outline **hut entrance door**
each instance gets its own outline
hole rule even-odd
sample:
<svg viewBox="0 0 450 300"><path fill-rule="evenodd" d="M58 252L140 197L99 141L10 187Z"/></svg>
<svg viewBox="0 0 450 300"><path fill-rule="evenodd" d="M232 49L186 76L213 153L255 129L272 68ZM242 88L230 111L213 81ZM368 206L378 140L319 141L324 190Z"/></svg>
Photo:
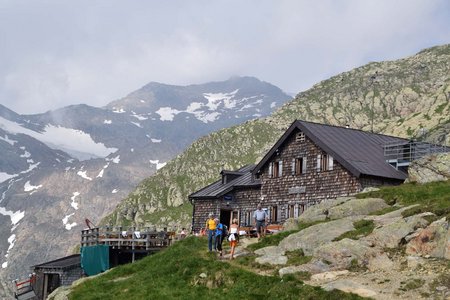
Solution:
<svg viewBox="0 0 450 300"><path fill-rule="evenodd" d="M221 209L220 214L220 223L224 224L225 225L229 228L231 223L231 210L229 210Z"/></svg>
<svg viewBox="0 0 450 300"><path fill-rule="evenodd" d="M44 292L43 299L46 299L49 294L59 287L61 283L59 274L50 273L46 273L44 279Z"/></svg>

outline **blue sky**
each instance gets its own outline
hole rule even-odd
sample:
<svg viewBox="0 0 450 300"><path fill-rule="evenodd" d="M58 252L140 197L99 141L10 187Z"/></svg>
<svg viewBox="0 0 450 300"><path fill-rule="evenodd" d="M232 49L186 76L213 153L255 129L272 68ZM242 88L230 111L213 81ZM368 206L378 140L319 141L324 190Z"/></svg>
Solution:
<svg viewBox="0 0 450 300"><path fill-rule="evenodd" d="M412 55L425 48L450 42L450 0L378 0L266 1L262 0L198 1L79 0L75 1L47 0L0 0L0 103L19 113L38 113L72 104L83 103L95 106L101 106L120 98L152 81L180 85L225 80L232 76L254 76L278 86L286 92L297 93L333 75L373 61L392 60Z"/></svg>

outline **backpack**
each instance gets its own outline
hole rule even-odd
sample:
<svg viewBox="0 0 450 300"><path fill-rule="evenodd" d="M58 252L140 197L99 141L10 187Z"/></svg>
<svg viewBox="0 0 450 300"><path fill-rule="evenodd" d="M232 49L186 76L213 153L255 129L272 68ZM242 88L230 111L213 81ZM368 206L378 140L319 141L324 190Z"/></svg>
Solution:
<svg viewBox="0 0 450 300"><path fill-rule="evenodd" d="M229 234L227 225L223 224L222 234L223 238L226 238Z"/></svg>

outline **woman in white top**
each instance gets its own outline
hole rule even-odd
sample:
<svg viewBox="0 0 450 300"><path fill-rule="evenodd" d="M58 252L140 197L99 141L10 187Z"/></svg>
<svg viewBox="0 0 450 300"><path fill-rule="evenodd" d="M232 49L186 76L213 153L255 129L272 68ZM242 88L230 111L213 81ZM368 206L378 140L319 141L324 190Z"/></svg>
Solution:
<svg viewBox="0 0 450 300"><path fill-rule="evenodd" d="M231 249L230 256L230 260L233 259L234 259L234 253L236 245L237 245L239 236L238 237L239 228L238 224L238 220L236 218L232 220L232 224L230 225L229 236L230 245Z"/></svg>

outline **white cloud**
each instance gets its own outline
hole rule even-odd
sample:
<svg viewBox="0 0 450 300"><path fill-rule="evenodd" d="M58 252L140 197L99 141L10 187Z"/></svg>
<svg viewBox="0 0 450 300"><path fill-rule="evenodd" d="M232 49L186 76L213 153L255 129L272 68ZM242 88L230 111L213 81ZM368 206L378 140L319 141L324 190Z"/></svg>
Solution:
<svg viewBox="0 0 450 300"><path fill-rule="evenodd" d="M143 1L131 0L126 2L115 0L95 3L85 0L64 2L37 0L24 5L22 1L7 1L1 5L4 13L0 21L0 35L2 39L2 54L0 58L0 97L3 104L21 113L35 113L82 101L98 107L121 97L150 81L155 81L173 84L188 84L226 79L232 75L252 75L277 85L289 92L298 92L327 77L374 60L394 59L413 54L426 47L450 41L449 1L445 0L372 0L314 1L302 0L254 1ZM115 112L124 113L119 107Z"/></svg>

